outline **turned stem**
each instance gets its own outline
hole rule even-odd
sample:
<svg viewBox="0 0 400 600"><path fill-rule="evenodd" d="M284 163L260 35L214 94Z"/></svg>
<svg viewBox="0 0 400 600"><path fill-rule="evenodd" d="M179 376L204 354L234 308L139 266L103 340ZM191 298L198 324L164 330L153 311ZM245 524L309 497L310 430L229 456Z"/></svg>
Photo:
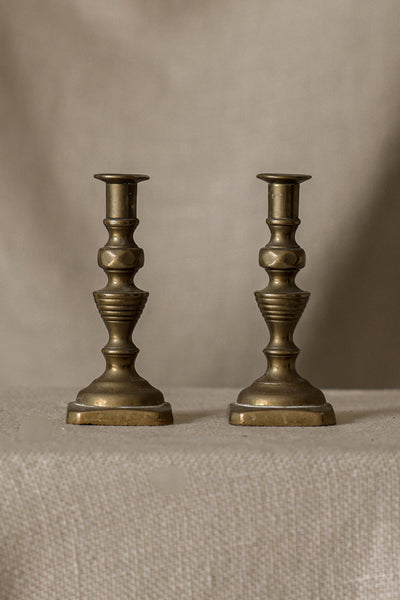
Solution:
<svg viewBox="0 0 400 600"><path fill-rule="evenodd" d="M264 351L267 358L267 370L263 381L295 382L299 377L296 371L295 365L299 350L293 340L294 330L309 298L309 293L302 290L296 285L295 279L298 272L305 264L305 251L296 243L295 234L300 221L298 217L299 207L299 183L311 177L305 175L295 176L266 175L262 173L259 178L268 182L268 215L267 222L271 235L268 244L260 250L259 263L268 272L269 282L265 289L255 293L256 299L270 332L270 340Z"/></svg>
<svg viewBox="0 0 400 600"><path fill-rule="evenodd" d="M108 278L107 286L93 293L96 303L109 333L109 339L102 351L106 362L105 376L115 378L120 381L138 378L135 368L135 361L139 350L132 341L132 333L149 295L135 286L134 279L137 272L144 264L144 254L133 239L134 232L139 222L137 218L137 183L150 178L144 175L95 175L96 178L106 182L106 217L103 222L109 233L108 242L98 251L98 264L105 272Z"/></svg>

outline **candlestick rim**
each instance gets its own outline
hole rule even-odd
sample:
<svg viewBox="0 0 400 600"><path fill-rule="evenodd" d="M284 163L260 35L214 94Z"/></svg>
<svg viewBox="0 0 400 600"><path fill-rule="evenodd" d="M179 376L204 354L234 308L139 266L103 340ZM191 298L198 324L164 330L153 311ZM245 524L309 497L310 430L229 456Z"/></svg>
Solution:
<svg viewBox="0 0 400 600"><path fill-rule="evenodd" d="M311 179L312 175L302 174L292 174L262 173L257 175L257 179L258 178L269 183L286 184L298 184L310 179Z"/></svg>
<svg viewBox="0 0 400 600"><path fill-rule="evenodd" d="M107 183L138 183L142 181L148 180L151 178L147 175L141 174L117 174L112 173L108 174L95 174L94 178L98 179Z"/></svg>

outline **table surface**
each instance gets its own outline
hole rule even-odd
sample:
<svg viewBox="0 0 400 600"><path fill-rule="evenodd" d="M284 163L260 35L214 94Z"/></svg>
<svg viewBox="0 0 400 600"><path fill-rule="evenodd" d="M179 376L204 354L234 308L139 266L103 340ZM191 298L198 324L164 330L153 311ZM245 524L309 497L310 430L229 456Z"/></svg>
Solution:
<svg viewBox="0 0 400 600"><path fill-rule="evenodd" d="M75 389L20 389L2 390L0 400L0 600L33 599L173 599L320 600L399 598L400 580L400 390L329 391L325 394L336 410L338 424L330 428L246 428L229 426L226 415L227 405L236 399L238 389L170 389L164 395L174 408L175 425L164 427L80 427L65 424L66 404L75 398Z"/></svg>

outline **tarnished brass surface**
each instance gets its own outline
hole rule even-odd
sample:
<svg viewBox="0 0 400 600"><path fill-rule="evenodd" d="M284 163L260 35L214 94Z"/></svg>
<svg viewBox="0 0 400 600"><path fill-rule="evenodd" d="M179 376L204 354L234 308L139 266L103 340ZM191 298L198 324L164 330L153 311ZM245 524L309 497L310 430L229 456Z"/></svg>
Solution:
<svg viewBox="0 0 400 600"><path fill-rule="evenodd" d="M230 405L230 423L234 425L261 426L318 426L335 424L335 417L332 406L327 403L320 406L276 407L244 406L237 403Z"/></svg>
<svg viewBox="0 0 400 600"><path fill-rule="evenodd" d="M268 214L267 223L271 232L271 238L268 244L260 250L259 263L269 274L269 283L265 289L255 292L256 300L270 332L270 341L264 351L268 364L266 374L240 392L236 403L231 404L229 408L229 422L234 425L269 426L314 426L335 424L335 416L331 405L327 403L322 392L297 374L295 364L299 351L293 340L293 332L309 298L309 293L299 289L295 282L295 278L298 272L305 264L305 253L295 240L295 233L300 221L298 217L299 197L299 184L309 179L310 175L268 174L261 174L257 177L268 183Z"/></svg>
<svg viewBox="0 0 400 600"><path fill-rule="evenodd" d="M133 239L133 234L139 222L136 216L137 184L150 178L145 175L130 175L106 174L94 176L106 183L106 217L104 223L109 233L109 239L104 247L98 251L98 264L107 273L108 281L105 287L94 293L95 302L109 333L109 341L102 351L106 361L106 368L103 374L92 382L89 386L80 391L75 402L69 403L67 413L67 423L74 424L113 425L165 425L173 423L171 405L165 402L162 393L139 375L135 368L135 361L139 351L132 341L132 333L147 301L148 293L138 288L134 282L134 276L144 263L144 254Z"/></svg>
<svg viewBox="0 0 400 600"><path fill-rule="evenodd" d="M69 404L68 423L82 425L123 425L130 426L143 425L147 426L164 425L172 424L172 413L170 404L165 402L159 406L137 407L100 408L89 406L83 407L76 402Z"/></svg>

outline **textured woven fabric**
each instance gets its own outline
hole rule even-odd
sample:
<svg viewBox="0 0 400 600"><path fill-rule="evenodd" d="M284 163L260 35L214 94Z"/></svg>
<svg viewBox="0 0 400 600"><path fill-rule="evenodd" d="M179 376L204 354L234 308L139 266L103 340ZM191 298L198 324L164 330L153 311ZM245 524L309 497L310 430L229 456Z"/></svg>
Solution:
<svg viewBox="0 0 400 600"><path fill-rule="evenodd" d="M246 428L228 426L225 406L235 399L237 391L225 389L171 390L165 395L174 407L176 425L162 428L109 428L68 426L64 424L66 404L75 397L74 390L4 390L0 397L0 600L188 600L355 600L400 599L400 578L400 391L328 392L328 397L336 409L338 426L314 429Z"/></svg>

